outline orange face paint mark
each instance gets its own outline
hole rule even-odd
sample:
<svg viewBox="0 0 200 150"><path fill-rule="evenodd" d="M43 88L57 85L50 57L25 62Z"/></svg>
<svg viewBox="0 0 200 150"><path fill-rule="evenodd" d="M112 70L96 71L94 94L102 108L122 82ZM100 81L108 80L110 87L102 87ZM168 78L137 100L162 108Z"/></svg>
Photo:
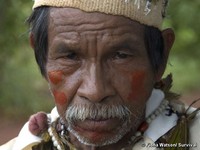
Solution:
<svg viewBox="0 0 200 150"><path fill-rule="evenodd" d="M53 93L56 103L61 104L59 105L63 105L66 104L67 100L67 97L64 92L53 91Z"/></svg>
<svg viewBox="0 0 200 150"><path fill-rule="evenodd" d="M59 71L52 71L48 73L49 78L51 82L51 83L56 84L60 83L62 81L63 71L57 70Z"/></svg>
<svg viewBox="0 0 200 150"><path fill-rule="evenodd" d="M137 99L137 96L142 95L144 90L144 84L145 76L145 72L143 71L136 71L138 72L134 72L132 76L132 82L131 84L132 88L131 92L128 97L128 99L133 100Z"/></svg>

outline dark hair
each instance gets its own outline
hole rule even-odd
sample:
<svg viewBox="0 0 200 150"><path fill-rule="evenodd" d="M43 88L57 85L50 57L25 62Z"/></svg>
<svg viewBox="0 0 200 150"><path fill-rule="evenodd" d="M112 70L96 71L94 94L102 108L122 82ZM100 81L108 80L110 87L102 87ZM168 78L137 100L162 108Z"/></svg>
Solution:
<svg viewBox="0 0 200 150"><path fill-rule="evenodd" d="M30 27L30 31L33 35L34 41L34 47L35 57L39 67L42 75L46 78L46 67L48 51L48 21L49 7L38 7L40 8L36 8L28 19L27 21ZM164 52L163 54L164 48L164 44L162 35L160 30L154 27L144 25L144 36L145 44L149 57L154 72L158 71L159 67L164 63Z"/></svg>
<svg viewBox="0 0 200 150"><path fill-rule="evenodd" d="M160 66L161 67L165 61L164 50L164 42L161 31L155 27L145 26L144 33L145 46L147 50L148 55L151 63L155 73L156 72L157 72Z"/></svg>
<svg viewBox="0 0 200 150"><path fill-rule="evenodd" d="M48 27L49 7L39 7L41 8L36 8L31 15L27 20L27 24L28 23L30 27L30 31L33 35L33 39L35 58L36 60L42 75L45 77L46 77L46 67L48 51Z"/></svg>

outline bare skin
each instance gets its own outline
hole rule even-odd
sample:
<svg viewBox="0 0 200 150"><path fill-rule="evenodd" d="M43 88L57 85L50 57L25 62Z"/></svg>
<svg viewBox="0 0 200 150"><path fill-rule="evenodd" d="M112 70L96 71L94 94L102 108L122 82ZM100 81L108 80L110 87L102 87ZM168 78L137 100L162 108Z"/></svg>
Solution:
<svg viewBox="0 0 200 150"><path fill-rule="evenodd" d="M145 48L143 32L144 26L136 22L120 16L115 16L98 13L87 13L76 9L68 8L51 8L50 12L49 29L49 49L47 67L46 67L51 90L54 95L57 108L60 115L68 125L65 115L66 111L69 106L78 105L86 106L94 104L111 106L116 104L126 106L131 112L131 116L129 124L127 125L128 131L124 131L124 136L110 145L96 146L105 141L108 141L113 138L118 134L119 130L123 123L122 120L115 118L108 118L101 120L87 120L75 122L72 127L80 137L85 137L90 144L86 145L82 142L72 133L70 133L70 139L76 148L86 150L110 150L114 149L117 150L127 146L127 142L136 131L139 126L144 120L145 105L152 91L154 83L162 76L165 66L161 66L157 74L154 74ZM173 32L169 30L162 33L165 40L165 54L167 57L174 39Z"/></svg>

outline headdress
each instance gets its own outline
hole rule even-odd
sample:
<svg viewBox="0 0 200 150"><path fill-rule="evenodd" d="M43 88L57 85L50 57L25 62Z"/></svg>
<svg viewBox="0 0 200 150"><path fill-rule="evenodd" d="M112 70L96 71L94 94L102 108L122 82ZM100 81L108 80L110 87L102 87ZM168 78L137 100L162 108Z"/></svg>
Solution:
<svg viewBox="0 0 200 150"><path fill-rule="evenodd" d="M168 1L169 0L35 0L33 8L34 9L38 7L44 6L61 7L68 7L75 8L88 12L99 12L107 14L124 16L129 18L132 20L134 20L146 25L153 26L160 29L162 24L163 19L165 15L165 11Z"/></svg>

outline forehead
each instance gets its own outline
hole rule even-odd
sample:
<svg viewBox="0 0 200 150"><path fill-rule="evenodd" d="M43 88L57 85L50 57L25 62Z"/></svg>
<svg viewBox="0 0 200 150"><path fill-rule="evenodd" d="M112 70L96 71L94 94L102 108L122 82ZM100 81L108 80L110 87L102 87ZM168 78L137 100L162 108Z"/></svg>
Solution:
<svg viewBox="0 0 200 150"><path fill-rule="evenodd" d="M91 13L82 11L78 9L70 8L51 8L50 11L50 18L49 31L51 32L52 30L57 33L68 32L75 31L80 33L83 32L93 32L110 33L118 35L125 33L128 33L137 35L141 35L143 32L143 28L144 26L137 22L122 16L118 16L110 15L102 13L94 12Z"/></svg>

